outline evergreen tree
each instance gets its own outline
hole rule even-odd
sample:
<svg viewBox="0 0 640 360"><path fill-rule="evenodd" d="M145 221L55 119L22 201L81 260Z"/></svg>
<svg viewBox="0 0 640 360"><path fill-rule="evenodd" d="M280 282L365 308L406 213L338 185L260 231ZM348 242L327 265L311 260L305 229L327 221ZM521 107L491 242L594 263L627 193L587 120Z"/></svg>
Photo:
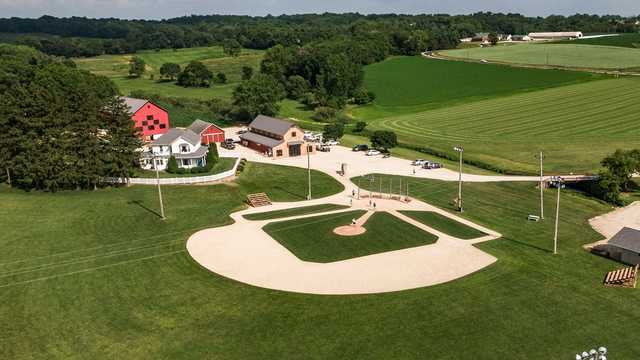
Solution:
<svg viewBox="0 0 640 360"><path fill-rule="evenodd" d="M176 173L178 169L178 165L175 156L171 155L168 160L166 171L169 173Z"/></svg>
<svg viewBox="0 0 640 360"><path fill-rule="evenodd" d="M212 169L215 164L219 161L219 156L216 143L212 143L210 144L209 145L209 150L207 154L205 167L208 171Z"/></svg>

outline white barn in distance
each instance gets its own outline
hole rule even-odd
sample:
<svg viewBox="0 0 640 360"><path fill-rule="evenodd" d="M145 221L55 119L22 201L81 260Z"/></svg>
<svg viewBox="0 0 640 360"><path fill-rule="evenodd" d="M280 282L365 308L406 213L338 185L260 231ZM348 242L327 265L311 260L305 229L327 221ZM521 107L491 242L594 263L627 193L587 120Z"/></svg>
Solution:
<svg viewBox="0 0 640 360"><path fill-rule="evenodd" d="M533 32L528 34L529 38L534 41L549 40L561 40L574 39L578 39L583 37L583 33L579 31L573 31L569 32Z"/></svg>

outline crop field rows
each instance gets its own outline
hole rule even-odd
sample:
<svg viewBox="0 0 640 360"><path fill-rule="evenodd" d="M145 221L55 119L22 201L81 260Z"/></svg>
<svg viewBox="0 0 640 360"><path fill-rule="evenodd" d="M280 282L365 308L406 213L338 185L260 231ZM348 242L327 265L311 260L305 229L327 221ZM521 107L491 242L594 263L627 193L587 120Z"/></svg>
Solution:
<svg viewBox="0 0 640 360"><path fill-rule="evenodd" d="M636 94L640 91L640 80L626 78L596 81L476 102L412 114L387 117L374 122L374 127L396 131L402 142L432 147L446 152L454 145L470 146L477 155L489 159L504 158L519 170L534 171L535 165L531 155L538 150L561 151L551 163L551 169L563 170L588 171L595 169L602 156L618 147L631 147L637 145L637 135L640 130L638 119L640 107ZM606 144L608 148L601 148Z"/></svg>

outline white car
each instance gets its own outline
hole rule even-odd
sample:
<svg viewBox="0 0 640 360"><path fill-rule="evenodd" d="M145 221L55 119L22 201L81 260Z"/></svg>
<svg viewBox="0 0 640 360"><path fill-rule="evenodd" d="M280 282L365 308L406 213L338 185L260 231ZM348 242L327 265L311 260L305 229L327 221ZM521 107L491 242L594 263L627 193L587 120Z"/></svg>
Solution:
<svg viewBox="0 0 640 360"><path fill-rule="evenodd" d="M332 139L325 142L325 145L330 146L334 146L339 145L339 142L335 140Z"/></svg>
<svg viewBox="0 0 640 360"><path fill-rule="evenodd" d="M366 156L376 156L381 154L381 152L377 150L373 149L366 151Z"/></svg>
<svg viewBox="0 0 640 360"><path fill-rule="evenodd" d="M411 164L411 165L416 166L423 166L427 161L423 159L415 159Z"/></svg>

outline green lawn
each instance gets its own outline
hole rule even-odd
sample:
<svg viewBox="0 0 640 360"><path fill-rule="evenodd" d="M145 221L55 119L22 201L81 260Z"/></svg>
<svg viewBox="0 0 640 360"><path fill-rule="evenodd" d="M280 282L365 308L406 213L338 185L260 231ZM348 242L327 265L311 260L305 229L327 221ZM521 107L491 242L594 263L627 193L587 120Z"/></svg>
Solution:
<svg viewBox="0 0 640 360"><path fill-rule="evenodd" d="M191 174L193 173L177 174L172 174L165 171L160 171L158 174L160 178L190 177L199 176L205 176L212 175L224 172L232 169L235 163L236 158L220 158L219 160L212 168L209 172L203 173ZM137 171L134 177L143 178L156 178L156 172L152 170L137 169Z"/></svg>
<svg viewBox="0 0 640 360"><path fill-rule="evenodd" d="M552 172L596 172L603 157L619 148L626 149L638 147L637 133L640 129L638 118L640 107L636 94L640 91L640 79L630 78L619 78L578 84L480 101L410 114L384 117L370 122L369 128L393 130L397 133L401 142L431 148L457 158L451 147L462 145L465 149L465 159L477 161L513 172L537 173L538 164L533 155L542 150L546 153L545 170Z"/></svg>
<svg viewBox="0 0 640 360"><path fill-rule="evenodd" d="M616 36L611 36L595 38L584 39L574 40L570 40L555 42L553 43L567 43L579 45L590 45L611 46L633 48L640 48L640 33L631 33L629 34L619 34Z"/></svg>
<svg viewBox="0 0 640 360"><path fill-rule="evenodd" d="M288 209L256 213L244 215L243 217L249 220L264 220L282 218L325 212L344 209L349 207L345 205L331 204L318 204L320 205L315 205L300 207L293 209Z"/></svg>
<svg viewBox="0 0 640 360"><path fill-rule="evenodd" d="M370 65L365 68L364 86L376 94L375 106L390 112L408 112L420 109L439 107L459 103L549 88L571 83L582 82L593 79L594 75L580 72L560 71L509 67L494 65L426 59L420 56L412 57L393 57L381 62Z"/></svg>
<svg viewBox="0 0 640 360"><path fill-rule="evenodd" d="M276 358L423 359L425 354L442 359L562 359L594 346L605 345L616 359L634 359L640 350L632 334L640 318L638 290L605 288L600 284L605 272L621 266L583 251L579 245L601 238L588 227L586 219L609 210L606 206L570 192L563 192L559 255L551 256L552 218L539 223L526 222L526 215L536 210L538 193L533 184L465 184L465 217L503 233L505 238L479 246L498 258L497 263L481 271L449 283L426 288L376 295L342 296L318 296L272 291L242 284L207 271L191 259L185 251L185 241L196 229L229 224L228 213L243 206L244 195L260 189L281 200L295 200L306 191L304 182L289 182L285 174L304 177L304 169L285 169L263 165L247 168L238 183L209 186L173 186L164 188L168 219L162 222L157 215L157 193L154 187L140 186L84 192L29 193L0 186L0 320L0 359L42 358L51 359L86 358L257 359ZM456 184L413 179L412 186L423 199L450 210L449 202L454 196ZM549 214L553 213L553 191L546 193ZM286 186L292 194L280 191L279 186Z"/></svg>
<svg viewBox="0 0 640 360"><path fill-rule="evenodd" d="M230 98L233 90L241 78L241 66L251 66L257 71L263 52L258 50L244 49L239 57L229 57L224 54L220 46L189 48L174 50L170 49L141 51L135 54L147 63L147 71L141 78L128 78L128 63L133 55L104 55L96 57L74 59L79 68L87 70L97 74L106 76L113 80L124 95L128 95L131 91L139 90L171 97L187 97L207 100L214 97L225 98ZM227 75L228 83L222 85L214 84L209 88L185 88L168 81L159 81L160 77L159 70L162 65L167 62L178 63L183 67L193 60L201 61L214 73L223 72ZM155 76L153 80L149 79L151 75Z"/></svg>
<svg viewBox="0 0 640 360"><path fill-rule="evenodd" d="M262 229L302 260L307 261L325 263L349 259L379 253L430 244L436 241L438 237L401 220L387 212L375 212L364 225L366 232L356 236L341 236L333 233L333 229L340 226L349 225L353 218L357 219L365 213L362 209L343 213L322 215L313 217L270 223Z"/></svg>
<svg viewBox="0 0 640 360"><path fill-rule="evenodd" d="M484 233L440 214L428 211L401 211L401 213L410 217L434 229L454 237L461 239L472 239L484 236Z"/></svg>
<svg viewBox="0 0 640 360"><path fill-rule="evenodd" d="M550 44L522 44L510 46L499 45L494 47L467 49L446 50L439 53L445 56L462 59L472 59L476 60L485 59L491 61L520 64L539 65L549 65L576 68L611 69L640 68L640 49L611 46L607 47L599 45L579 45L575 43L567 44Z"/></svg>

